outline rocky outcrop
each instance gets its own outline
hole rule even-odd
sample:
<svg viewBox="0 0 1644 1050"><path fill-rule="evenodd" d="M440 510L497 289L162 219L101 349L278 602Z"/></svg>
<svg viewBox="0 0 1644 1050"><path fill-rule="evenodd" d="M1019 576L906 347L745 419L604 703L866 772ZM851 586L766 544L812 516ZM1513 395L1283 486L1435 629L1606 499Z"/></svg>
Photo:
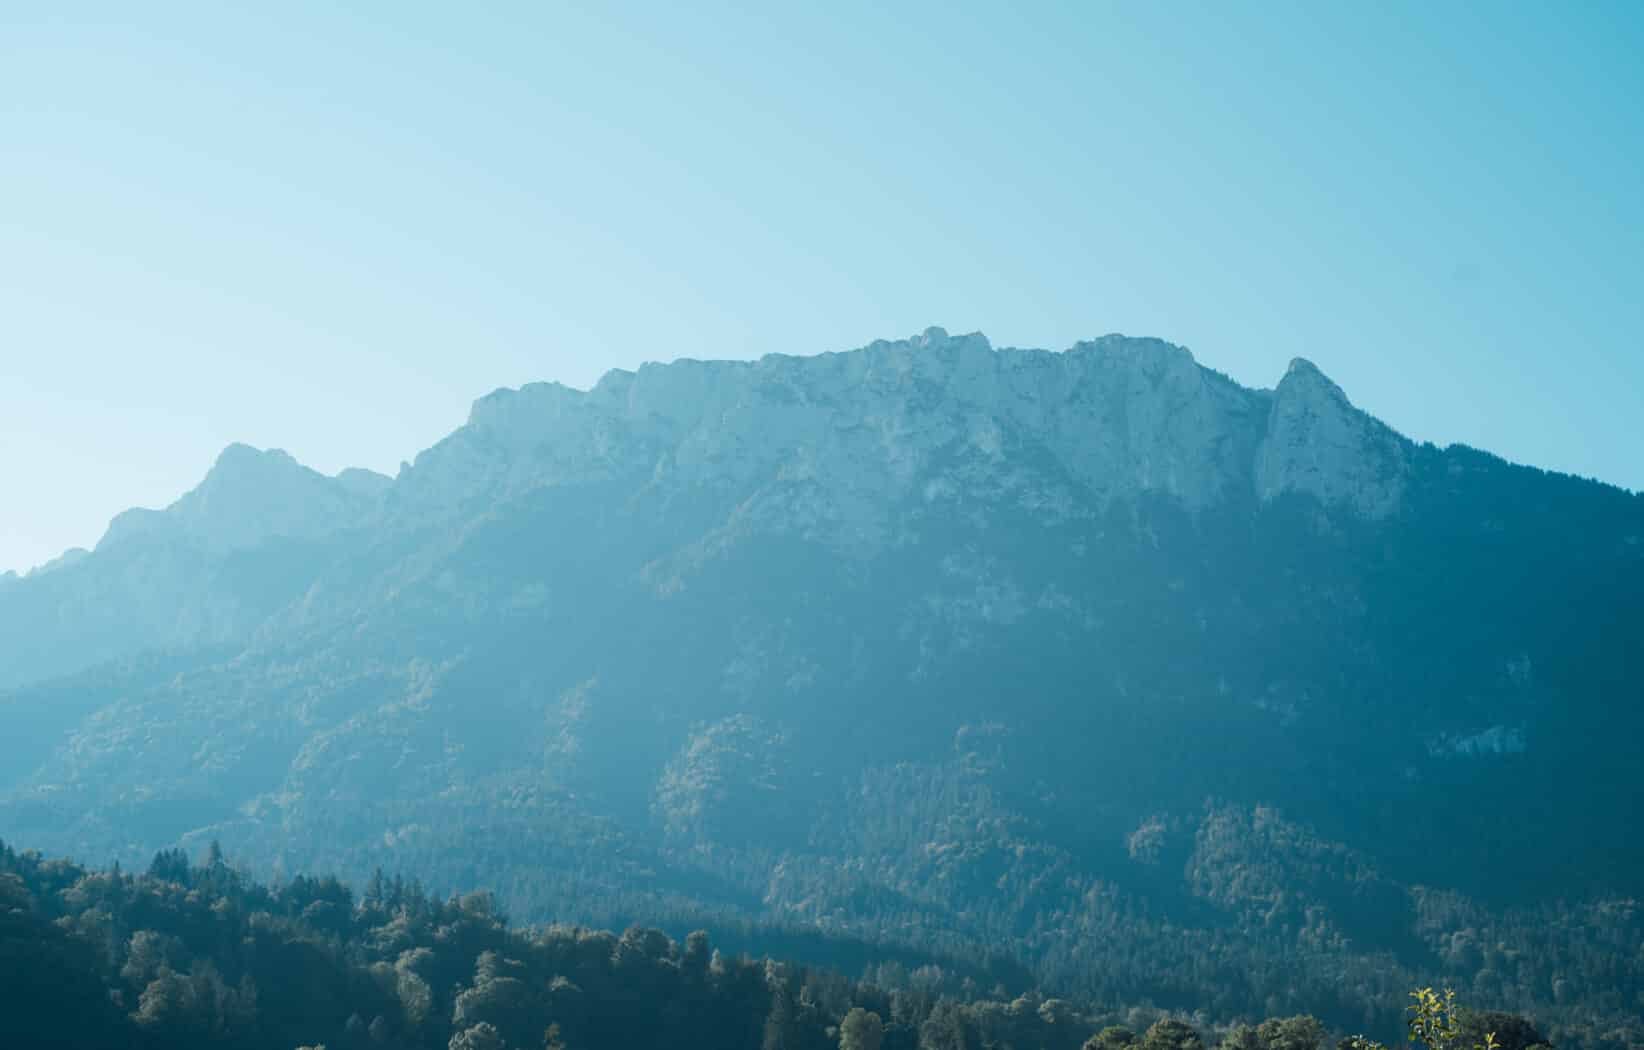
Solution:
<svg viewBox="0 0 1644 1050"><path fill-rule="evenodd" d="M1255 458L1255 480L1258 496L1267 501L1284 492L1305 492L1330 505L1345 506L1372 519L1388 516L1398 508L1408 471L1408 442L1382 423L1353 407L1341 389L1310 362L1299 358L1292 361L1273 398L1266 433Z"/></svg>
<svg viewBox="0 0 1644 1050"><path fill-rule="evenodd" d="M161 512L139 508L117 515L98 547L101 551L138 537L165 535L185 538L215 553L252 548L274 537L301 539L314 538L359 525L373 514L392 480L369 471L351 468L333 479L302 465L282 449L258 450L241 443L227 446L202 482Z"/></svg>
<svg viewBox="0 0 1644 1050"><path fill-rule="evenodd" d="M226 448L202 483L171 506L167 512L185 532L216 551L252 547L271 537L314 538L359 524L374 510L382 488L360 480L370 472L352 471L348 480L330 478L302 465L281 449L260 451L239 443Z"/></svg>

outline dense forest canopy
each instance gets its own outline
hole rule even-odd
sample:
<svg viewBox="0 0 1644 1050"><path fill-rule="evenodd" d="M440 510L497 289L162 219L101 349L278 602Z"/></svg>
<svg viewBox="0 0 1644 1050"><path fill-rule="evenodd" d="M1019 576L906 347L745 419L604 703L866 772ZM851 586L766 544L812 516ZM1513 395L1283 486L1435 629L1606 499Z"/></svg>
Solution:
<svg viewBox="0 0 1644 1050"><path fill-rule="evenodd" d="M298 1047L464 1050L690 1047L718 1050L1125 1050L1197 1050L1209 1044L1232 1050L1322 1050L1334 1038L1320 1021L1306 1014L1231 1026L1148 1007L1097 1009L1028 990L1007 999L995 997L936 965L875 964L859 979L766 958L726 957L701 930L679 941L638 925L621 934L555 925L527 930L510 927L489 893L434 898L415 883L376 875L358 895L334 878L299 876L277 887L258 884L234 869L214 845L196 866L180 851L161 852L143 875L86 869L0 844L0 1046L81 1050L121 1047L292 1049ZM1472 1050L1488 1031L1502 1050L1523 1050L1546 1041L1531 1021L1507 1014L1457 1013L1452 1041L1433 1050Z"/></svg>

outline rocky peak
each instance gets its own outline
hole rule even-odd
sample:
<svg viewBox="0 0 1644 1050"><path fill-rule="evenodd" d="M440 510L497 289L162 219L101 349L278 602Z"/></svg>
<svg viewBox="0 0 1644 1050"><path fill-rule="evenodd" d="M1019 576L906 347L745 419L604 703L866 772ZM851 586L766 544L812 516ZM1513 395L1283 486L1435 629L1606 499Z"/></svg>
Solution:
<svg viewBox="0 0 1644 1050"><path fill-rule="evenodd" d="M1273 397L1266 433L1256 457L1255 476L1257 495L1267 501L1286 491L1308 492L1327 504L1346 505L1367 516L1381 518L1397 510L1403 492L1408 461L1407 442L1384 424L1354 407L1341 389L1311 362L1298 357L1291 362Z"/></svg>
<svg viewBox="0 0 1644 1050"><path fill-rule="evenodd" d="M98 547L100 551L142 536L171 535L186 538L218 553L252 547L274 537L313 538L362 523L377 506L391 480L368 471L351 470L333 479L300 464L283 449L260 450L237 442L224 449L202 482L162 511L134 508L115 517Z"/></svg>
<svg viewBox="0 0 1644 1050"><path fill-rule="evenodd" d="M234 442L224 448L220 453L207 477L208 482L213 476L232 476L259 471L306 470L286 450L273 448L261 450L241 442Z"/></svg>
<svg viewBox="0 0 1644 1050"><path fill-rule="evenodd" d="M1281 381L1278 390L1289 392L1292 397L1306 397L1321 401L1328 401L1348 409L1352 407L1344 392L1310 360L1297 356L1291 360Z"/></svg>
<svg viewBox="0 0 1644 1050"><path fill-rule="evenodd" d="M908 343L921 348L944 345L951 340L947 330L939 326L929 326L921 333L911 338Z"/></svg>

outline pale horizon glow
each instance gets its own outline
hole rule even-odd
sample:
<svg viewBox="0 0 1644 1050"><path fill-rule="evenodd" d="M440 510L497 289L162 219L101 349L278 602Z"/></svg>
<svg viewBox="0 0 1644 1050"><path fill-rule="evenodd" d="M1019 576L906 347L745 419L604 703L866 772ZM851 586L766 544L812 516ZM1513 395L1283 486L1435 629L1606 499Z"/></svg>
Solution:
<svg viewBox="0 0 1644 1050"><path fill-rule="evenodd" d="M654 5L612 14L557 5L393 6L375 15L299 4L259 10L179 3L136 17L127 6L0 13L0 573L94 544L113 515L131 506L165 506L195 484L229 442L280 448L327 475L355 465L388 473L463 422L470 402L495 388L552 379L585 389L607 370L653 360L823 353L940 327L1055 350L1109 332L1161 337L1248 386L1273 387L1293 356L1313 359L1360 406L1415 440L1474 445L1518 462L1644 489L1644 202L1636 187L1644 161L1644 6L1212 5L1076 5L1015 14L928 4L751 13Z"/></svg>

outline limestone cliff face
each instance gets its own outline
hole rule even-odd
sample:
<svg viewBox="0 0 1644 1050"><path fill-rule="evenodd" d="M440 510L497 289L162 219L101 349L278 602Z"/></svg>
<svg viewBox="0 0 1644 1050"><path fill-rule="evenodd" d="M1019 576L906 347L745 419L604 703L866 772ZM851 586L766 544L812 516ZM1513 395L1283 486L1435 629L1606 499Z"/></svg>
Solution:
<svg viewBox="0 0 1644 1050"><path fill-rule="evenodd" d="M390 497L401 507L435 513L552 485L645 476L653 486L734 490L751 501L747 513L791 513L849 536L877 541L891 538L890 515L908 500L933 500L960 487L1008 489L1017 503L1051 514L1149 492L1201 508L1252 486L1263 499L1293 489L1379 517L1397 508L1404 440L1354 408L1315 368L1298 363L1274 392L1247 389L1197 364L1187 350L1158 340L1108 336L1060 352L993 348L982 334L952 336L934 327L913 338L808 358L773 354L752 362L684 360L609 373L589 392L546 383L495 392L476 403L467 425L417 459Z"/></svg>
<svg viewBox="0 0 1644 1050"><path fill-rule="evenodd" d="M1397 511L1408 471L1408 442L1382 423L1353 407L1341 389L1307 360L1294 359L1275 393L1265 435L1255 459L1255 478L1258 495L1265 500L1287 491L1309 493L1327 504L1347 506L1368 517L1381 518Z"/></svg>

